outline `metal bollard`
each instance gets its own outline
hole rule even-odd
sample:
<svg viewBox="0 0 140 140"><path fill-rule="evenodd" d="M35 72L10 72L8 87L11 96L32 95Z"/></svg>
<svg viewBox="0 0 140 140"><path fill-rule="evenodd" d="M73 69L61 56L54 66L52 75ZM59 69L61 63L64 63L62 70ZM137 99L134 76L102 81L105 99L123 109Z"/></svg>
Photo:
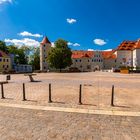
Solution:
<svg viewBox="0 0 140 140"><path fill-rule="evenodd" d="M79 94L79 105L83 104L82 103L82 85L80 83Z"/></svg>
<svg viewBox="0 0 140 140"><path fill-rule="evenodd" d="M114 106L114 85L112 85L112 89L111 100L111 106Z"/></svg>
<svg viewBox="0 0 140 140"><path fill-rule="evenodd" d="M51 94L51 84L49 84L49 99L48 103L52 103Z"/></svg>
<svg viewBox="0 0 140 140"><path fill-rule="evenodd" d="M3 84L1 84L1 99L5 99L4 95L4 91Z"/></svg>
<svg viewBox="0 0 140 140"><path fill-rule="evenodd" d="M6 81L11 80L11 78L10 74L6 76Z"/></svg>
<svg viewBox="0 0 140 140"><path fill-rule="evenodd" d="M26 101L25 88L25 83L23 83L23 101Z"/></svg>

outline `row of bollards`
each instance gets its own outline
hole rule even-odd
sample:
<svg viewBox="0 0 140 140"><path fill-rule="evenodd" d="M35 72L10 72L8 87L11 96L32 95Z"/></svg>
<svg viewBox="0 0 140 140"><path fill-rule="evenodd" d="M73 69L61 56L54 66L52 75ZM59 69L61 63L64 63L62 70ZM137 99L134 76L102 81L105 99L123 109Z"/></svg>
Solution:
<svg viewBox="0 0 140 140"><path fill-rule="evenodd" d="M82 105L82 86L80 83L79 92L79 105ZM48 103L52 103L53 102L52 99L51 86L51 84L49 84L49 92ZM111 101L111 105L113 108L114 104L114 84L112 87ZM25 83L24 82L23 85L23 101L24 101L28 100L26 98ZM1 85L1 99L5 99L4 92L4 88L2 83Z"/></svg>

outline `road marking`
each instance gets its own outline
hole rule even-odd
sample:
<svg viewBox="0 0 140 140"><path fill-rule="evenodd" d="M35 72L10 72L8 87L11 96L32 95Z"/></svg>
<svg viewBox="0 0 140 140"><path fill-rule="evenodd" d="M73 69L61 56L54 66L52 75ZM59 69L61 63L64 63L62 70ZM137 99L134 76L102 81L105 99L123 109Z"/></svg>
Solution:
<svg viewBox="0 0 140 140"><path fill-rule="evenodd" d="M17 104L1 103L0 102L0 106L3 107L9 107L14 108L27 109L36 110L51 111L65 112L70 113L74 113L89 114L104 115L108 115L123 116L140 116L140 112L136 112L122 111L106 110L94 110L86 109L72 108L56 107L45 106L31 105Z"/></svg>

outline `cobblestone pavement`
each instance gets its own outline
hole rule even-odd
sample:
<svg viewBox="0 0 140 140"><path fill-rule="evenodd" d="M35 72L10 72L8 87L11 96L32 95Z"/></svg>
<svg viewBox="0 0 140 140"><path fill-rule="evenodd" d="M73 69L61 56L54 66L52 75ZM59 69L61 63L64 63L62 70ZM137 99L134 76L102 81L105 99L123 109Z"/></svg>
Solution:
<svg viewBox="0 0 140 140"><path fill-rule="evenodd" d="M128 117L101 115L94 115L74 113L55 112L49 111L41 111L37 110L21 109L4 107L0 107L0 140L139 140L140 136L140 117Z"/></svg>

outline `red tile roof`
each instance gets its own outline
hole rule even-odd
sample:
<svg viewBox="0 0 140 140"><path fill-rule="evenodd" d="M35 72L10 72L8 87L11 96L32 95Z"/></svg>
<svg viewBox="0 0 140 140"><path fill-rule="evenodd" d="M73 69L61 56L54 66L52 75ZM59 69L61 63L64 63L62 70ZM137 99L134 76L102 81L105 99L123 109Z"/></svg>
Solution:
<svg viewBox="0 0 140 140"><path fill-rule="evenodd" d="M131 51L135 49L140 49L140 39L136 41L124 41L118 46L117 50L131 50Z"/></svg>
<svg viewBox="0 0 140 140"><path fill-rule="evenodd" d="M51 44L51 43L47 37L44 37L41 43L42 45L43 43L43 45L48 43Z"/></svg>
<svg viewBox="0 0 140 140"><path fill-rule="evenodd" d="M134 47L134 49L140 49L140 38L136 43Z"/></svg>
<svg viewBox="0 0 140 140"><path fill-rule="evenodd" d="M118 46L117 50L133 50L134 49L137 42L138 41L124 41Z"/></svg>
<svg viewBox="0 0 140 140"><path fill-rule="evenodd" d="M0 57L9 57L9 55L4 52L0 50Z"/></svg>
<svg viewBox="0 0 140 140"><path fill-rule="evenodd" d="M104 59L116 59L117 58L116 54L113 53L117 50L113 50L111 51L103 51L101 52Z"/></svg>
<svg viewBox="0 0 140 140"><path fill-rule="evenodd" d="M72 58L76 59L77 58L92 58L94 54L94 52L92 51L72 51Z"/></svg>

